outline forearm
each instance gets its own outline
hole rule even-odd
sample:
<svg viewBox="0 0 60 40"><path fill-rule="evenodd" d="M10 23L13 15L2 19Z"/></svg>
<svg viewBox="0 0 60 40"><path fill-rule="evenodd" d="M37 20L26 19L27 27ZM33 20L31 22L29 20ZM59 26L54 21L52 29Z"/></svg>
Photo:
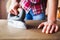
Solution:
<svg viewBox="0 0 60 40"><path fill-rule="evenodd" d="M16 2L19 3L21 1L19 0L12 0L12 2Z"/></svg>
<svg viewBox="0 0 60 40"><path fill-rule="evenodd" d="M57 12L57 0L48 0L48 20L47 18L48 22L52 22L50 21L55 22L56 22L56 18Z"/></svg>

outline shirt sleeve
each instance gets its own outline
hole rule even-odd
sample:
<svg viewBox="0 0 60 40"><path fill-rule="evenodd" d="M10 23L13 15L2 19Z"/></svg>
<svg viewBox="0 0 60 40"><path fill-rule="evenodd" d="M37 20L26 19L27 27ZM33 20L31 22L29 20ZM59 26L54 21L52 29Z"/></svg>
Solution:
<svg viewBox="0 0 60 40"><path fill-rule="evenodd" d="M27 14L31 9L31 5L29 1L30 0L21 0L20 4L22 7L26 12Z"/></svg>

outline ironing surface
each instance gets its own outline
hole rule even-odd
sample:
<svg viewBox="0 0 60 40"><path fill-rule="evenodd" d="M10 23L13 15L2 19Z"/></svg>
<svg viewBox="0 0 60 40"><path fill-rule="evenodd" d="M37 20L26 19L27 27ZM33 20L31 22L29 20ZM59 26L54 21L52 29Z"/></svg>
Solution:
<svg viewBox="0 0 60 40"><path fill-rule="evenodd" d="M35 21L29 20L31 21L26 21L26 24L30 26L28 26L27 27L31 26L30 27L32 28L37 28L35 29L28 29L24 30L17 28L13 27L9 26L11 27L7 26L7 22L9 21L5 20L0 20L0 40L60 40L60 29L57 33L49 34L45 34L41 32L41 29L37 29L38 24L39 24L43 21ZM57 22L57 23L59 26L60 28L60 21Z"/></svg>

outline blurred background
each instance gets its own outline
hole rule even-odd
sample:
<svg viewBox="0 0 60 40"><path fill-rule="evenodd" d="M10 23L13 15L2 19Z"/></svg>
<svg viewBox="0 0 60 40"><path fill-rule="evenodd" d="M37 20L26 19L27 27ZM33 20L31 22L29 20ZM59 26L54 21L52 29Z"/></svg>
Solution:
<svg viewBox="0 0 60 40"><path fill-rule="evenodd" d="M0 0L0 19L6 19L7 17L6 6L6 4L8 0ZM58 16L57 16L60 20L60 0L58 0L58 11L57 9Z"/></svg>
<svg viewBox="0 0 60 40"><path fill-rule="evenodd" d="M7 0L0 0L0 19L6 19L7 17L6 6L6 4Z"/></svg>

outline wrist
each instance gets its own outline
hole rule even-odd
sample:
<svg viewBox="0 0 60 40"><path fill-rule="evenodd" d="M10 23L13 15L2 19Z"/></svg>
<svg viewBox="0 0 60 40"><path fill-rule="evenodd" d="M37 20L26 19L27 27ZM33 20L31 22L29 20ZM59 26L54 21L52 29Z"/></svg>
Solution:
<svg viewBox="0 0 60 40"><path fill-rule="evenodd" d="M47 21L52 23L56 23L57 19L56 21L56 16L48 16L47 19Z"/></svg>
<svg viewBox="0 0 60 40"><path fill-rule="evenodd" d="M50 23L56 23L57 20L46 20Z"/></svg>

